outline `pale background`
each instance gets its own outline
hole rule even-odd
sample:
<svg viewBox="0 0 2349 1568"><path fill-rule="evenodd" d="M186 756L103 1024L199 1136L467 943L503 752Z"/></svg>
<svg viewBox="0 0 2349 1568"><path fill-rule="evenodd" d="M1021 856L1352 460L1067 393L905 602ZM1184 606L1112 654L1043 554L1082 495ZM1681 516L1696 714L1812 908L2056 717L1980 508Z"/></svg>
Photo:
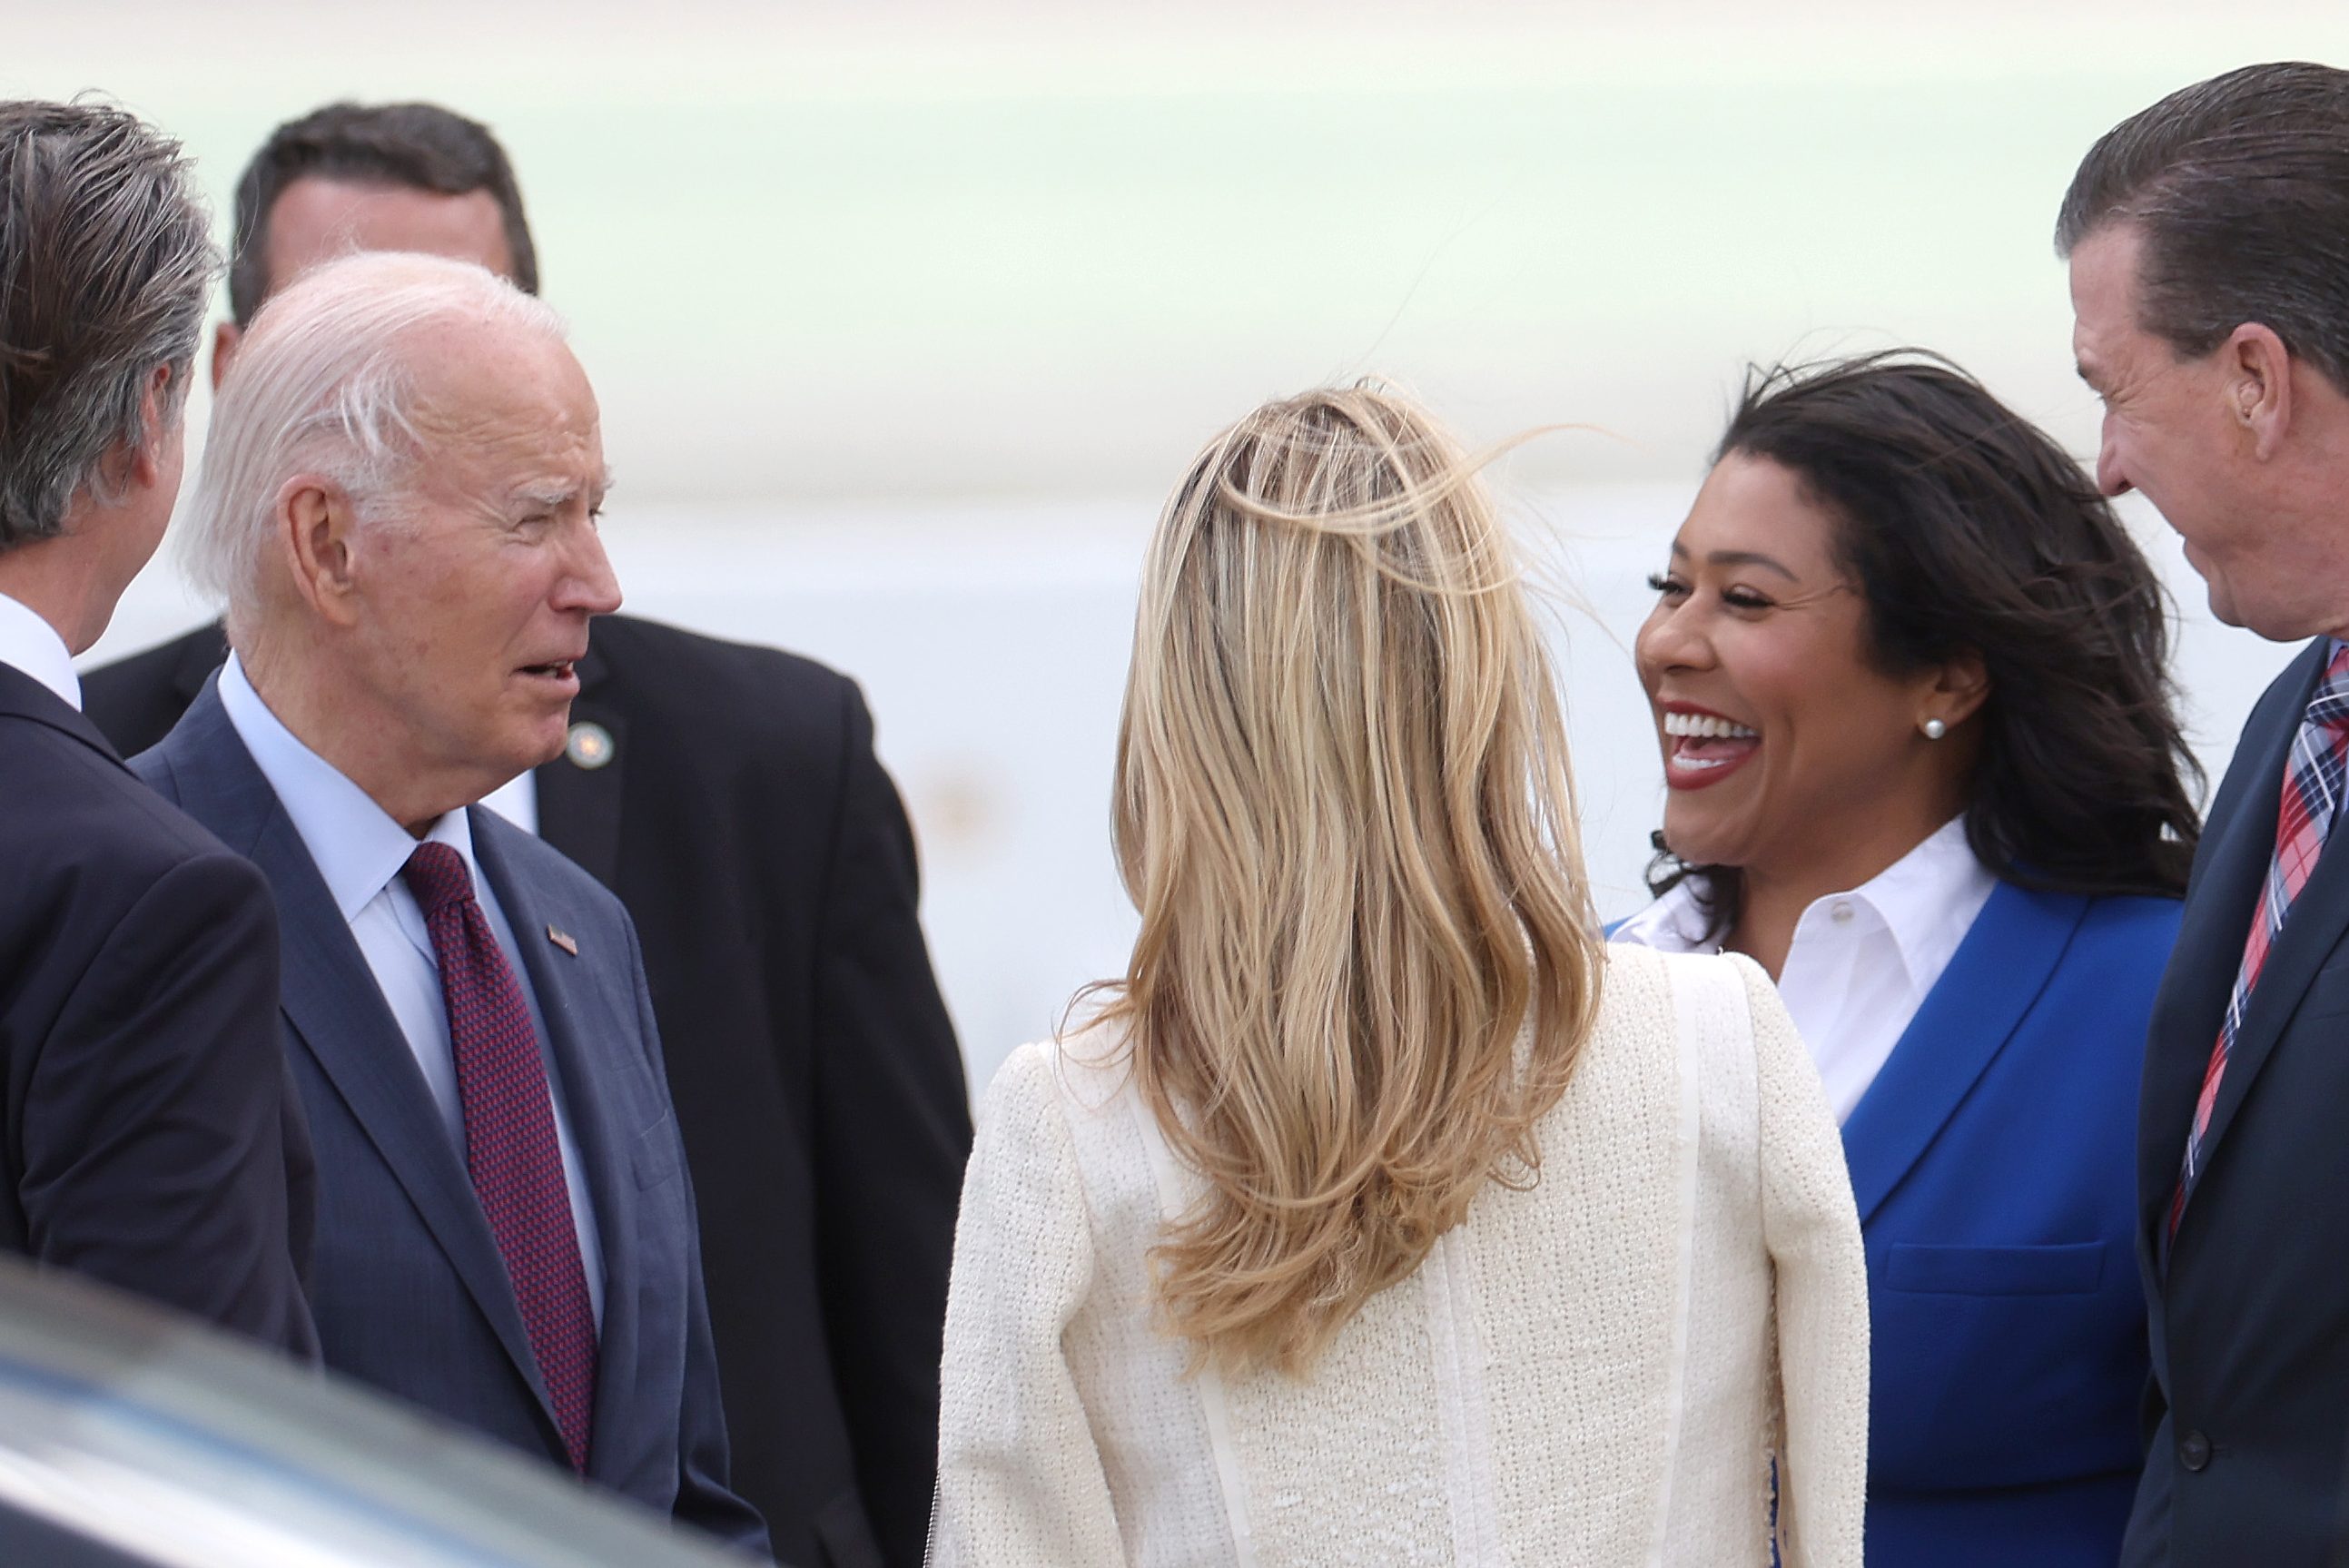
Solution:
<svg viewBox="0 0 2349 1568"><path fill-rule="evenodd" d="M1625 646L1744 363L1919 341L1948 352L2085 455L2095 406L2072 375L2064 280L2048 235L2068 175L2095 134L2176 86L2262 57L2349 61L2349 6L1986 0L1924 11L1857 4L1317 4L1058 5L1025 0L826 5L502 0L374 6L0 0L0 94L108 93L186 139L220 207L242 162L274 123L334 98L431 98L490 121L516 160L554 301L598 387L619 488L606 530L634 611L822 656L864 682L923 842L927 929L978 1085L1015 1042L1046 1032L1074 986L1120 967L1132 921L1106 854L1106 788L1139 550L1163 493L1204 437L1263 397L1374 371L1410 385L1475 439L1561 420L1606 429L1544 438L1500 475L1558 593L1558 646L1601 911L1633 909L1661 786ZM2196 741L2216 774L2252 696L2289 653L2213 625L2166 529L2141 506L2129 514L2179 593L2184 685ZM97 659L156 642L207 614L177 586L168 552L129 596Z"/></svg>

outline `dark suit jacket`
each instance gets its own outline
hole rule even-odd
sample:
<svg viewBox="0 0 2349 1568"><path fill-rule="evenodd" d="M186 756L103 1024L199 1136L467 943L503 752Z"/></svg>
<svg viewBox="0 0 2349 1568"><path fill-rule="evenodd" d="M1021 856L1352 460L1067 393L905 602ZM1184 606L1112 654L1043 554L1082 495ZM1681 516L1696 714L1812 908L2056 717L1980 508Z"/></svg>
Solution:
<svg viewBox="0 0 2349 1568"><path fill-rule="evenodd" d="M327 1365L555 1463L564 1453L497 1243L413 1055L301 837L209 687L166 739L132 761L146 781L261 867L285 915L284 1038L307 1110L318 1160L319 1238L311 1294ZM484 809L469 812L476 856L512 928L541 1011L595 1207L605 1276L588 1480L755 1551L768 1544L760 1519L727 1486L727 1442L703 1292L694 1208L632 925L617 901L559 854ZM550 926L573 937L575 954L551 940Z"/></svg>
<svg viewBox="0 0 2349 1568"><path fill-rule="evenodd" d="M2137 1250L2148 1302L2156 1393L2148 1402L2149 1455L2123 1560L2142 1568L2219 1564L2299 1565L2349 1561L2349 830L2337 820L2323 854L2295 903L2247 1006L2209 1126L2203 1166L2172 1245L2160 1242L2195 1105L2272 851L2285 756L2328 654L2321 640L2286 668L2255 707L2212 807L2194 867L2181 932L2152 1016L2139 1125Z"/></svg>
<svg viewBox="0 0 2349 1568"><path fill-rule="evenodd" d="M2177 900L2047 893L2001 883L1843 1130L1865 1239L1869 1279L1872 1366L1867 1557L1873 1568L2111 1568L2118 1551L2140 1465L2137 1411L2147 1377L2145 1305L2134 1264L2137 1099L2147 1019L2180 917Z"/></svg>
<svg viewBox="0 0 2349 1568"><path fill-rule="evenodd" d="M276 1039L277 924L267 887L254 870L142 786L83 717L26 675L0 665L0 1245L192 1313L309 1357L317 1346L296 1274L310 1238L309 1148Z"/></svg>
<svg viewBox="0 0 2349 1568"><path fill-rule="evenodd" d="M952 1232L971 1125L959 1057L917 924L915 850L898 796L873 754L871 720L854 683L814 662L616 615L595 621L574 716L613 738L608 761L592 769L561 758L537 770L541 834L620 895L636 923L701 1214L706 1276L732 1442L735 1488L765 1512L782 1556L838 1568L916 1568L921 1560L935 1464L938 1362ZM91 715L126 748L160 737L223 655L217 629L210 628L85 677Z"/></svg>

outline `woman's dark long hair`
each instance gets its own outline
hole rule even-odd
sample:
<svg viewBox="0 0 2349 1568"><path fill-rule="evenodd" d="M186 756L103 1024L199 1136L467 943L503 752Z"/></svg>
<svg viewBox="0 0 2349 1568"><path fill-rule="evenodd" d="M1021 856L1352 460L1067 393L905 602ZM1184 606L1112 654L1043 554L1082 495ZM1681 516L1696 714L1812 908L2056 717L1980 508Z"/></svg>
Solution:
<svg viewBox="0 0 2349 1568"><path fill-rule="evenodd" d="M2181 894L2199 830L2194 799L2203 782L2175 714L2166 597L2148 563L2078 463L1947 359L1920 350L1897 350L1826 365L1753 370L1714 457L1762 458L1788 469L1836 522L1836 557L1864 595L1867 656L1887 675L1906 676L1972 652L1990 680L1978 761L1967 787L1966 832L1974 855L1996 876L2031 888L2088 894ZM1693 876L1716 934L1734 927L1743 905L1738 868L1683 863L1668 851L1659 833L1648 882L1657 894Z"/></svg>

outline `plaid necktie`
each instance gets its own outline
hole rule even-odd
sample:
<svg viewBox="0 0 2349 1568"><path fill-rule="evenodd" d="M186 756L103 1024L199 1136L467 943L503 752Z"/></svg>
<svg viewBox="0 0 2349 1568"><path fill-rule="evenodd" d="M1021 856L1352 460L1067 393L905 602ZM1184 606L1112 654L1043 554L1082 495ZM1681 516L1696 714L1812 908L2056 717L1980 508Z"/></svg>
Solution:
<svg viewBox="0 0 2349 1568"><path fill-rule="evenodd" d="M2244 954L2197 1101L2179 1179L2168 1218L2173 1237L2204 1160L2203 1140L2247 1002L2293 903L2317 863L2344 791L2344 769L2349 769L2349 644L2336 649L2310 702L2292 745L2283 776L2275 850L2247 936Z"/></svg>
<svg viewBox="0 0 2349 1568"><path fill-rule="evenodd" d="M438 962L463 1115L469 1174L497 1243L573 1468L584 1471L589 1446L597 1354L596 1335L540 1047L524 997L478 903L466 862L454 848L426 841L409 859L402 875L422 909Z"/></svg>

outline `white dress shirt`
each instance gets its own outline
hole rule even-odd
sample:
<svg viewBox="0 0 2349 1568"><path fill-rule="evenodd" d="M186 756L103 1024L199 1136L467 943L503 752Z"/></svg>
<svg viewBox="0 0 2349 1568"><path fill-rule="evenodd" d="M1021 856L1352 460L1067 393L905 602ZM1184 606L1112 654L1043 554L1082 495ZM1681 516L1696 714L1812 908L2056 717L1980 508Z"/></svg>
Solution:
<svg viewBox="0 0 2349 1568"><path fill-rule="evenodd" d="M361 789L291 733L258 696L233 653L218 678L220 696L228 718L286 810L358 946L415 1058L460 1161L466 1146L462 1108L437 960L422 912L400 873L419 842ZM475 858L466 813L456 810L437 820L425 837L457 850L471 875L476 896L528 1006L549 1082L556 1131L591 1305L600 1328L605 1280L595 1212L538 1001L506 916Z"/></svg>
<svg viewBox="0 0 2349 1568"><path fill-rule="evenodd" d="M1838 1123L1848 1119L1940 976L1997 883L1971 852L1962 817L1951 820L1860 888L1815 900L1799 918L1777 986L1818 1068ZM1719 944L1706 935L1706 918L1692 882L1686 880L1616 929L1612 939L1671 952L1716 951Z"/></svg>
<svg viewBox="0 0 2349 1568"><path fill-rule="evenodd" d="M481 799L480 804L536 837L539 830L534 771L526 770Z"/></svg>
<svg viewBox="0 0 2349 1568"><path fill-rule="evenodd" d="M69 650L59 634L46 619L22 603L0 593L0 662L36 680L77 710L81 708L81 691Z"/></svg>

